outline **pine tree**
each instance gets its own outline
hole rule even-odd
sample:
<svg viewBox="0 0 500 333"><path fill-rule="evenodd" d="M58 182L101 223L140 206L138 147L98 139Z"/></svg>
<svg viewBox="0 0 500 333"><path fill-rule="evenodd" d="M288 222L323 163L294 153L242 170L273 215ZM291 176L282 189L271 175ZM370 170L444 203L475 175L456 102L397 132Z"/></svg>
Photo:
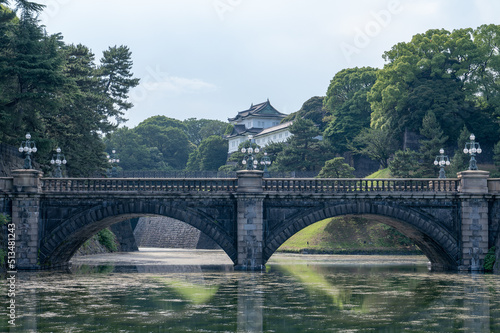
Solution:
<svg viewBox="0 0 500 333"><path fill-rule="evenodd" d="M407 148L405 151L399 150L395 152L393 160L390 162L389 167L392 177L410 178L415 177L417 172L419 169L418 157L418 153L414 151Z"/></svg>
<svg viewBox="0 0 500 333"><path fill-rule="evenodd" d="M439 124L433 111L428 111L424 117L422 123L422 127L419 133L427 139L420 140L420 147L419 151L420 165L417 175L421 177L435 177L438 171L434 164L435 158L441 148L443 148L448 138L443 132Z"/></svg>
<svg viewBox="0 0 500 333"><path fill-rule="evenodd" d="M336 158L326 161L324 166L321 170L317 177L320 178L354 178L354 173L355 169L345 162L345 159L342 157L336 157Z"/></svg>
<svg viewBox="0 0 500 333"><path fill-rule="evenodd" d="M118 125L126 120L123 117L125 111L133 107L133 104L127 101L129 90L139 84L139 79L133 77L131 71L133 63L131 59L131 52L127 46L114 46L103 52L103 56L100 61L101 63L100 69L103 91L107 98L102 105L101 112L106 118L113 117Z"/></svg>
<svg viewBox="0 0 500 333"><path fill-rule="evenodd" d="M25 132L44 133L45 123L41 115L49 113L61 105L60 91L65 82L63 72L63 57L58 51L62 44L60 35L47 35L35 18L36 14L43 6L25 1L17 1L21 14L20 19L14 19L1 25L3 30L8 30L8 34L3 35L0 50L0 80L2 84L2 96L0 100L0 109L2 114L3 138L6 142L15 143Z"/></svg>
<svg viewBox="0 0 500 333"><path fill-rule="evenodd" d="M455 151L453 156L451 160L450 170L449 172L454 178L458 172L464 171L468 169L469 165L469 160L470 158L468 154L464 154L463 151L465 145L469 140L470 132L465 125L460 133L457 143L458 147Z"/></svg>

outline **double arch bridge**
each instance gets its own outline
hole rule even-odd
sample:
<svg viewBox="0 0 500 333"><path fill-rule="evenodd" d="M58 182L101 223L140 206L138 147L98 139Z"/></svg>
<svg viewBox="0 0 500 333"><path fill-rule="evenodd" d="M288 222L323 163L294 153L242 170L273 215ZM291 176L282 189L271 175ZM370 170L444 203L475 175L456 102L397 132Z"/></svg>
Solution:
<svg viewBox="0 0 500 333"><path fill-rule="evenodd" d="M260 270L280 245L297 232L316 222L330 217L350 215L364 216L391 226L413 240L430 260L432 269L470 271L481 270L485 255L490 247L499 243L500 215L500 179L490 179L487 171L465 171L458 174L458 179L299 179L263 178L262 171L240 171L236 178L184 179L42 178L42 173L36 170L13 170L13 177L0 179L0 189L3 212L11 216L11 223L15 226L16 268L28 270L64 267L82 244L100 230L122 221L142 216L167 216L184 222L200 230L216 242L227 254L234 263L236 269Z"/></svg>

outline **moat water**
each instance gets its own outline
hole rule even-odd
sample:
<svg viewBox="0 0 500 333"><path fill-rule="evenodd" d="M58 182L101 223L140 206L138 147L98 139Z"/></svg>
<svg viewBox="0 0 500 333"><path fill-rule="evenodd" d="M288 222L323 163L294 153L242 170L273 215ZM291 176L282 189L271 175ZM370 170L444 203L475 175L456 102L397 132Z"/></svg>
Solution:
<svg viewBox="0 0 500 333"><path fill-rule="evenodd" d="M315 256L275 254L267 264L265 272L236 272L223 252L210 251L151 250L138 253L83 257L75 260L71 270L55 272L20 272L16 274L15 326L9 324L8 284L5 276L1 279L5 295L0 317L0 332L288 332L500 332L500 276L484 274L433 273L427 270L427 258L418 256Z"/></svg>

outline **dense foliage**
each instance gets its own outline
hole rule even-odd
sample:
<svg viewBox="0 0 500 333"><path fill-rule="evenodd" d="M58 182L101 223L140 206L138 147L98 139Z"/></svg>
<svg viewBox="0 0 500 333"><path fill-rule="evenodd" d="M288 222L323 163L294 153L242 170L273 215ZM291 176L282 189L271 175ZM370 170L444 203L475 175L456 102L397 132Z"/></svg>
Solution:
<svg viewBox="0 0 500 333"><path fill-rule="evenodd" d="M270 169L276 171L324 171L325 175L335 174L338 165L345 167L337 158L360 154L378 162L382 168L390 166L393 176L408 177L434 177L438 173L432 162L440 149L444 147L452 162L449 172L453 174L467 168L467 156L461 152L471 132L494 154L488 157L500 167L500 89L498 79L500 75L500 25L492 25L450 31L435 29L416 35L408 42L400 42L383 54L386 64L381 70L369 67L343 69L334 75L324 97L315 96L306 101L301 109L282 120L294 122L289 128L293 135L287 142L271 144L264 148L272 162ZM139 80L132 75L132 54L127 46L110 46L98 60L86 45L65 44L62 34L49 35L36 19L45 6L33 2L0 0L0 142L18 146L25 133L30 132L39 149L36 158L46 172L55 148L60 146L68 161L67 172L68 176L86 176L104 172L111 167L105 156L115 149L120 159L119 168L125 170L232 170L241 168L242 153L236 152L227 160L227 142L224 138L232 128L228 123L216 120L190 118L183 121L160 115L146 119L134 128L124 127L124 112L134 107L128 100L129 90L138 85ZM408 134L416 136L417 145L407 146Z"/></svg>
<svg viewBox="0 0 500 333"><path fill-rule="evenodd" d="M444 134L449 140L456 141L461 130L464 125L485 143L498 139L498 123L494 121L500 111L500 101L498 79L500 72L500 25L484 25L476 29L458 29L451 32L444 30L430 30L422 34L415 35L409 43L399 43L383 54L387 62L383 69L377 72L377 79L368 95L372 110L371 123L374 128L386 128L395 133L401 134L406 129L418 132L424 117L428 111L434 112Z"/></svg>
<svg viewBox="0 0 500 333"><path fill-rule="evenodd" d="M11 10L4 6L0 10L0 92L0 141L14 145L19 145L25 133L30 132L38 147L37 160L46 167L56 147L61 147L68 161L68 174L74 176L89 175L104 169L107 165L101 134L113 131L123 120L123 112L134 106L127 101L129 90L138 84L139 80L132 77L131 69L132 65L130 50L125 46L114 46L105 51L99 63L95 63L95 56L85 45L66 45L61 34L48 35L36 18L44 6L28 1L15 1L16 11ZM10 4L4 0L0 4Z"/></svg>

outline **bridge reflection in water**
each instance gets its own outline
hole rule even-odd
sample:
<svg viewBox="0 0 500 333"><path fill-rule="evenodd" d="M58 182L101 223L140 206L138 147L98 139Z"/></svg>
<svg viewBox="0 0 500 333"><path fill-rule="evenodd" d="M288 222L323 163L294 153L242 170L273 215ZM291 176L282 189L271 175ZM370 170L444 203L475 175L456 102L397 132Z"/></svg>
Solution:
<svg viewBox="0 0 500 333"><path fill-rule="evenodd" d="M77 249L88 239L100 230L122 221L143 216L167 216L184 222L200 230L220 246L239 270L261 270L277 248L295 233L318 221L335 216L360 215L391 226L413 240L430 260L433 270L481 271L485 255L490 247L499 242L498 216L500 216L500 179L489 179L489 173L484 171L466 171L459 173L457 179L276 179L264 178L261 171L240 171L237 178L217 179L67 179L41 178L41 173L35 170L15 170L13 178L0 178L5 213L9 214L20 232L15 235L19 250L16 254L19 269L40 269L66 266Z"/></svg>
<svg viewBox="0 0 500 333"><path fill-rule="evenodd" d="M362 263L326 264L336 262L334 255L320 262L302 261L292 256L287 262L271 259L265 274L258 272L248 273L234 272L231 266L210 267L198 266L146 266L77 266L67 273L31 272L19 273L19 293L16 299L19 311L18 326L26 332L51 332L55 331L88 332L151 332L186 332L193 331L216 332L288 332L356 330L441 332L446 331L475 332L492 332L500 330L500 280L488 275L429 274L424 264L390 265ZM1 321L2 331L8 332L6 321ZM394 261L405 261L404 257Z"/></svg>

